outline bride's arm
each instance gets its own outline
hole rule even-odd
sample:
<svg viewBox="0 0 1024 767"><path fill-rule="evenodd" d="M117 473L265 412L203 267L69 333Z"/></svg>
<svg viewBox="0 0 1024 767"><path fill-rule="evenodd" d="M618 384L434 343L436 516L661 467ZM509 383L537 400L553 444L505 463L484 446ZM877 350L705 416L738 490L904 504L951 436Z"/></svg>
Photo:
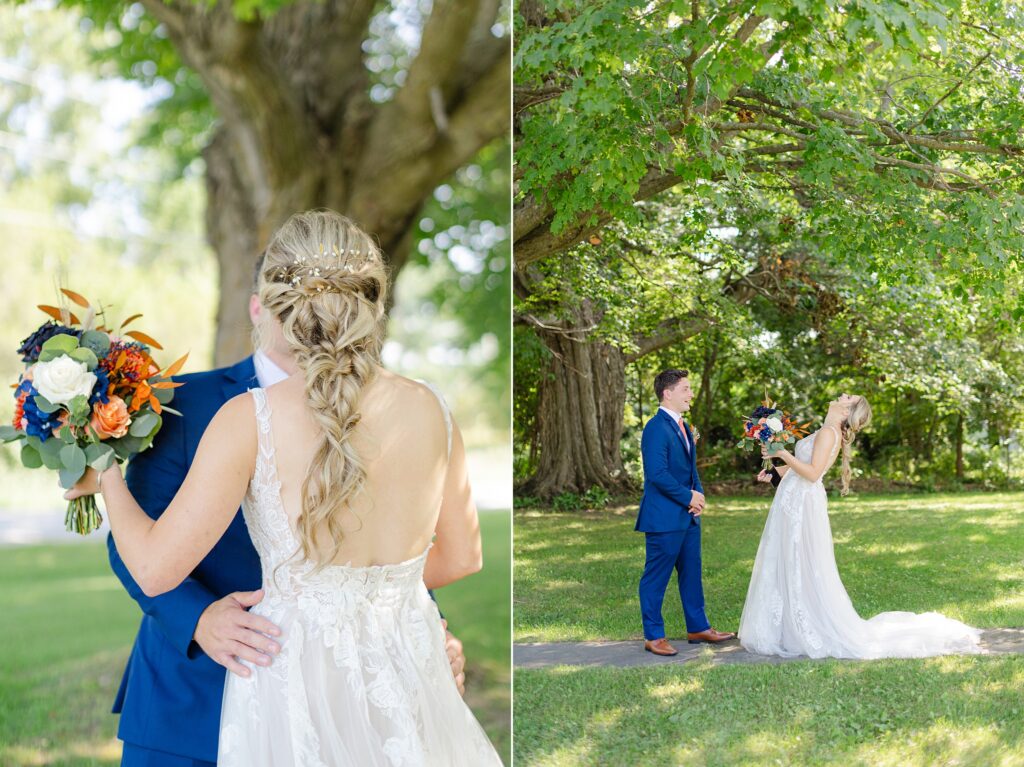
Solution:
<svg viewBox="0 0 1024 767"><path fill-rule="evenodd" d="M255 416L251 396L241 395L231 400L220 409L204 433L186 478L165 512L155 521L146 514L132 496L116 464L99 475L99 482L112 532L119 554L136 582L147 596L154 597L173 589L188 576L222 536L239 508L255 466L256 454ZM82 479L64 496L68 499L97 491L96 472L90 468Z"/></svg>
<svg viewBox="0 0 1024 767"><path fill-rule="evenodd" d="M786 465L800 476L811 482L816 482L821 479L831 466L835 458L834 449L837 438L834 431L830 428L825 428L820 431L815 439L811 462L809 463L800 460L787 450L783 450L773 456L782 459Z"/></svg>
<svg viewBox="0 0 1024 767"><path fill-rule="evenodd" d="M482 566L482 549L478 515L468 477L464 444L460 430L452 423L452 450L448 465L441 508L436 527L436 538L427 558L424 571L424 582L429 589L439 588L480 570Z"/></svg>

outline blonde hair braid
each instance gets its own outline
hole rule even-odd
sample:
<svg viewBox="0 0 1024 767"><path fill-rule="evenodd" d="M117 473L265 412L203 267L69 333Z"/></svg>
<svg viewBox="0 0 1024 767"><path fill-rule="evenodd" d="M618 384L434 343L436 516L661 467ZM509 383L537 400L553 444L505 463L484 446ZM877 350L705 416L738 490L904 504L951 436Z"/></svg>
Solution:
<svg viewBox="0 0 1024 767"><path fill-rule="evenodd" d="M365 469L350 440L359 419L358 403L364 388L376 377L385 327L388 275L381 254L372 240L351 221L332 211L320 210L294 215L276 232L264 253L256 291L266 314L277 320L304 379L307 404L322 432L322 440L315 453L302 489L302 509L296 524L303 556L322 567L337 559L343 540L342 514L365 484ZM330 538L326 551L317 544L317 533L326 530ZM260 326L253 331L259 347Z"/></svg>
<svg viewBox="0 0 1024 767"><path fill-rule="evenodd" d="M872 413L870 405L862 395L851 407L846 418L841 425L842 430L841 496L846 496L849 492L850 483L852 476L851 461L853 444L858 432L865 428L870 424Z"/></svg>

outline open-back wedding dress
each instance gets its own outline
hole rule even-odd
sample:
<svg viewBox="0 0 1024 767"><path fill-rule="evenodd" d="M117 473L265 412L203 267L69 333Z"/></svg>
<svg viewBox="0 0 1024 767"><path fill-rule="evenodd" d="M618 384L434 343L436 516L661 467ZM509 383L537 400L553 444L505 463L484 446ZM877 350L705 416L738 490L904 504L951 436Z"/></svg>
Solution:
<svg viewBox="0 0 1024 767"><path fill-rule="evenodd" d="M247 679L229 673L223 699L218 767L441 767L502 765L491 743L458 692L447 656L440 616L422 581L427 552L401 563L359 567L334 565L316 572L310 562L291 555L299 546L281 501L266 393L254 388L259 448L255 471L243 504L243 514L262 564L264 598L253 610L282 628L282 649L268 668L247 664L253 673ZM448 426L450 452L451 422L446 406L439 396Z"/></svg>
<svg viewBox="0 0 1024 767"><path fill-rule="evenodd" d="M919 657L945 654L982 652L979 646L980 631L937 613L884 612L866 621L857 614L840 578L835 559L825 491L820 478L812 483L790 468L780 482L762 534L739 627L739 640L745 649L763 655L852 658ZM798 441L794 452L796 459L811 464L814 442L821 430ZM834 462L841 441L836 429L836 442L828 465Z"/></svg>

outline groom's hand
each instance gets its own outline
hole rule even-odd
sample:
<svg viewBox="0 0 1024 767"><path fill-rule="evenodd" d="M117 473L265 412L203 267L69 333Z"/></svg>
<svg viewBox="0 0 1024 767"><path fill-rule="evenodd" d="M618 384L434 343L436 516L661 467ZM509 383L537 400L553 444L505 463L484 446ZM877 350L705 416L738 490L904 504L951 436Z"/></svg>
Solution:
<svg viewBox="0 0 1024 767"><path fill-rule="evenodd" d="M702 512L706 504L706 499L703 493L695 490L692 493L691 503L690 506Z"/></svg>
<svg viewBox="0 0 1024 767"><path fill-rule="evenodd" d="M280 645L265 635L279 636L281 632L277 626L263 617L251 614L244 609L258 603L263 597L262 590L251 592L235 592L209 605L199 618L194 635L194 640L209 657L240 677L250 677L251 671L240 663L239 658L261 666L269 666L273 656L280 652Z"/></svg>
<svg viewBox="0 0 1024 767"><path fill-rule="evenodd" d="M442 624L445 629L445 638L446 650L449 660L454 678L460 695L464 695L465 691L465 657L463 653L463 646L460 640L455 637L451 632L447 630L447 621L442 618Z"/></svg>

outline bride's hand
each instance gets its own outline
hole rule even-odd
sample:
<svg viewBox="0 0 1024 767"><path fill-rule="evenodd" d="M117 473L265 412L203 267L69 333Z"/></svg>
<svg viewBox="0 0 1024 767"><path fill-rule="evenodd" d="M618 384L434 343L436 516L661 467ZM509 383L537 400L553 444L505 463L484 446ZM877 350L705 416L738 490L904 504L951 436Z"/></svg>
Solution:
<svg viewBox="0 0 1024 767"><path fill-rule="evenodd" d="M72 488L67 491L63 496L65 500L72 500L84 496L95 495L100 493L99 473L91 467L87 467L85 472Z"/></svg>
<svg viewBox="0 0 1024 767"><path fill-rule="evenodd" d="M97 495L101 493L100 482L101 474L91 467L87 467L85 472L75 485L70 489L63 496L65 500L73 500L79 497L93 495ZM119 466L115 463L103 473L113 471L119 471Z"/></svg>

